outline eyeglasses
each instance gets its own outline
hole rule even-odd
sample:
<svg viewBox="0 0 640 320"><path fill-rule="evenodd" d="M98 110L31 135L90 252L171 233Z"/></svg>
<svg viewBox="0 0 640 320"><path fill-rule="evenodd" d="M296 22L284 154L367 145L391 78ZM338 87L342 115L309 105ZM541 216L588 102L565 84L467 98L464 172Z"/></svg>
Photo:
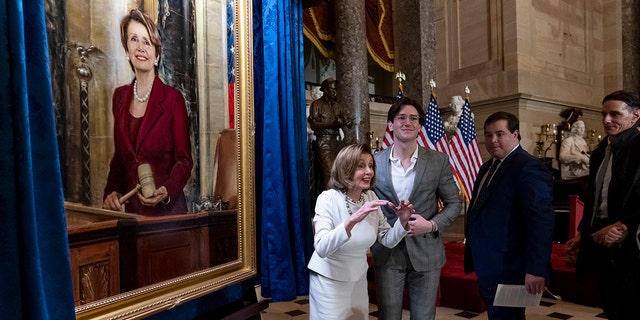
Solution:
<svg viewBox="0 0 640 320"><path fill-rule="evenodd" d="M419 121L419 117L415 115L406 115L402 114L404 115L397 115L395 118L395 120L399 121L401 123L406 123L407 120L410 120L411 123L416 123Z"/></svg>

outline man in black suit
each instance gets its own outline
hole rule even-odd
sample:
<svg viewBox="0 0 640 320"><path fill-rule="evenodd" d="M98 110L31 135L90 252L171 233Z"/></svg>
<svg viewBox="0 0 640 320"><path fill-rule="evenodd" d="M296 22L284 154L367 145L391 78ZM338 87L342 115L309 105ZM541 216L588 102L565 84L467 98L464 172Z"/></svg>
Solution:
<svg viewBox="0 0 640 320"><path fill-rule="evenodd" d="M606 137L592 153L588 186L585 200L584 215L579 227L579 235L568 243L567 248L571 250L579 246L577 265L577 273L580 278L592 273L597 278L603 306L603 310L608 319L638 319L637 305L640 300L640 254L636 233L640 223L640 133L636 125L640 115L640 98L638 94L626 91L616 91L603 98L601 114L603 126Z"/></svg>
<svg viewBox="0 0 640 320"><path fill-rule="evenodd" d="M475 271L478 279L480 295L485 303L489 319L525 320L525 308L499 307L493 305L498 284L509 284L524 285L529 294L538 294L544 291L550 274L550 260L554 219L554 212L552 204L553 194L553 180L552 175L542 161L526 152L520 145L519 122L515 115L505 112L496 112L488 117L484 125L485 145L492 158L483 164L474 185L465 232L467 241L465 247L465 269L467 273Z"/></svg>

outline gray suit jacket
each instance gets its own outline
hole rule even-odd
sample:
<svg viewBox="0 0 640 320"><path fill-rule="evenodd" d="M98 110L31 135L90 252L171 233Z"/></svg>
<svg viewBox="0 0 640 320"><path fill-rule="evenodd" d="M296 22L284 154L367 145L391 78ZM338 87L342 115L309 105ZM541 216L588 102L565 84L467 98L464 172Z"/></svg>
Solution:
<svg viewBox="0 0 640 320"><path fill-rule="evenodd" d="M460 213L462 207L447 154L419 147L418 152L418 157L415 167L416 172L413 189L408 199L413 205L417 213L421 215L426 219L435 221L440 231L449 226ZM437 232L410 237L405 237L404 242L414 269L419 272L432 270L441 268L446 261L442 239ZM392 183L390 157L391 147L375 154L376 167L376 183L374 190L380 199L384 199L397 204L399 200ZM371 249L375 267L389 267L391 262L388 258L393 250L401 250L397 247L391 249L387 248L376 242ZM389 223L393 225L397 217L393 211L386 207L381 207ZM438 212L438 198L442 201L443 209Z"/></svg>

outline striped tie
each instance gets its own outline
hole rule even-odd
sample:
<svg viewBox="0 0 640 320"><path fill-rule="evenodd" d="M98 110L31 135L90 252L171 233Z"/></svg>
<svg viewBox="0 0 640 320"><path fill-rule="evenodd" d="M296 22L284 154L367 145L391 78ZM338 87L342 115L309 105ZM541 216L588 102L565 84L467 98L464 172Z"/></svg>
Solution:
<svg viewBox="0 0 640 320"><path fill-rule="evenodd" d="M494 160L491 166L488 174L485 179L481 188L479 191L482 192L490 184L491 180L497 169L497 168L501 161L499 160Z"/></svg>

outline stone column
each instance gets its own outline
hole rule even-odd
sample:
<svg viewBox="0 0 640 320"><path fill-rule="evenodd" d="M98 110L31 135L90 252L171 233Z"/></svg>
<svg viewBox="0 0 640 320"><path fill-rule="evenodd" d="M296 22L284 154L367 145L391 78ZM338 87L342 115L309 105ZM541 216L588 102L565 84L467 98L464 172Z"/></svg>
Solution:
<svg viewBox="0 0 640 320"><path fill-rule="evenodd" d="M193 2L182 0L167 0L164 5L159 6L157 25L162 39L162 54L158 71L161 78L167 84L180 90L184 97L188 114L190 138L192 145L193 162L194 168L192 177L187 183L184 189L189 211L193 202L200 202L199 131L199 125L197 91L195 67L195 22Z"/></svg>
<svg viewBox="0 0 640 320"><path fill-rule="evenodd" d="M623 0L621 4L622 8L622 64L624 69L622 77L623 79L623 89L637 92L640 85L640 9L635 0Z"/></svg>
<svg viewBox="0 0 640 320"><path fill-rule="evenodd" d="M57 137L63 187L65 194L65 199L69 199L69 192L67 175L68 165L67 159L68 153L68 142L66 138L67 118L67 103L65 95L65 86L66 54L69 50L65 36L64 30L67 30L65 15L65 3L61 1L45 0L45 14L48 38L50 69L52 84L53 101L56 123L56 133ZM73 200L79 201L74 198Z"/></svg>
<svg viewBox="0 0 640 320"><path fill-rule="evenodd" d="M435 26L435 1L407 0L396 0L394 4L394 23L395 61L396 69L406 74L406 79L403 83L405 95L421 103L425 110L428 105L430 92L429 81L436 78Z"/></svg>
<svg viewBox="0 0 640 320"><path fill-rule="evenodd" d="M336 61L337 101L355 118L353 127L345 130L344 145L355 143L366 143L366 134L369 130L369 98L367 82L368 71L366 41L365 1L360 0L335 0Z"/></svg>

